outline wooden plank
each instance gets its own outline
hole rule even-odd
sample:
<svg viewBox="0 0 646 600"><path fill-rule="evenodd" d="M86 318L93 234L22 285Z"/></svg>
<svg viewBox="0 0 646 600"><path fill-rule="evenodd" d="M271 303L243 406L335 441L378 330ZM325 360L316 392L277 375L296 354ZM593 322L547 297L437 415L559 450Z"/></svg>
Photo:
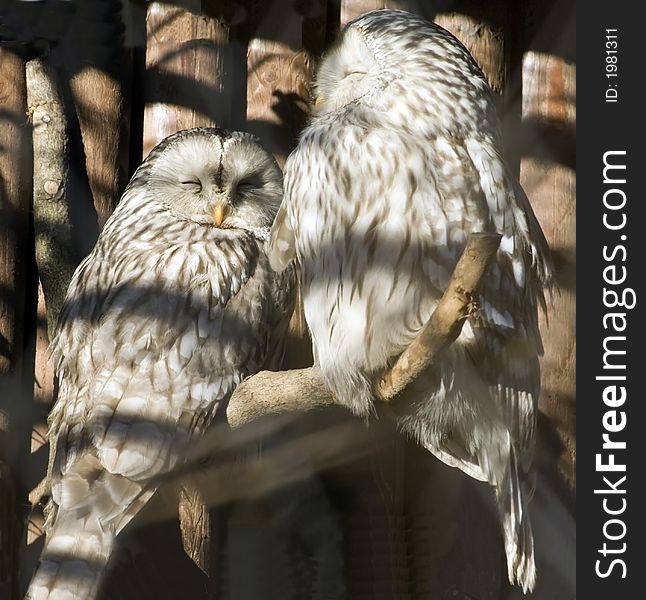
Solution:
<svg viewBox="0 0 646 600"><path fill-rule="evenodd" d="M86 162L87 174L94 202L99 231L113 211L128 180L128 108L124 102L123 85L121 79L98 67L90 66L75 74L69 82L80 125Z"/></svg>
<svg viewBox="0 0 646 600"><path fill-rule="evenodd" d="M278 0L269 5L257 7L257 12L250 15L246 28L240 30L247 47L247 93L246 126L249 131L257 135L274 154L281 165L296 143L298 134L304 125L311 95L310 84L313 73L313 57L304 46L303 31L310 17L293 8L291 0ZM324 12L320 2L314 2L310 4L320 6L319 12Z"/></svg>
<svg viewBox="0 0 646 600"><path fill-rule="evenodd" d="M24 326L27 269L29 252L28 237L29 212L31 195L31 145L26 119L26 81L24 60L10 50L0 49L0 81L5 82L0 87L0 596L11 599L18 598L18 556L19 538L22 525L19 521L21 498L17 490L13 463L19 450L28 444L29 434L21 430L22 420L21 410L22 396L21 382L23 366Z"/></svg>
<svg viewBox="0 0 646 600"><path fill-rule="evenodd" d="M180 485L179 496L179 508L180 530L184 549L194 562L208 575L211 571L211 550L210 546L211 536L211 518L209 507L205 504L203 495L201 491L192 480L188 479Z"/></svg>
<svg viewBox="0 0 646 600"><path fill-rule="evenodd" d="M342 0L340 4L340 23L342 27L351 21L363 14L371 11L386 8L390 8L385 0Z"/></svg>
<svg viewBox="0 0 646 600"><path fill-rule="evenodd" d="M455 35L467 48L481 68L494 92L498 95L502 94L505 89L509 67L510 13L508 0L495 0L486 4L479 3L474 11L474 2L458 2L451 5L451 12L439 13L434 16L434 21Z"/></svg>
<svg viewBox="0 0 646 600"><path fill-rule="evenodd" d="M63 68L69 87L67 100L73 104L82 140L82 156L77 157L85 166L85 173L80 177L87 178L92 196L99 232L113 210L128 180L129 138L129 104L126 91L131 73L131 64L129 56L123 48L123 26L120 3L116 3L112 0L95 0L76 4L73 21L73 33L66 39L67 45ZM87 240L91 247L94 240ZM78 135L75 130L72 135Z"/></svg>
<svg viewBox="0 0 646 600"><path fill-rule="evenodd" d="M231 56L228 46L229 28L221 19L209 15L209 9L214 3L193 1L182 3L182 7L159 2L148 3L146 24L147 32L143 150L144 157L163 138L181 129L200 126L230 126L231 112L230 74L229 67Z"/></svg>

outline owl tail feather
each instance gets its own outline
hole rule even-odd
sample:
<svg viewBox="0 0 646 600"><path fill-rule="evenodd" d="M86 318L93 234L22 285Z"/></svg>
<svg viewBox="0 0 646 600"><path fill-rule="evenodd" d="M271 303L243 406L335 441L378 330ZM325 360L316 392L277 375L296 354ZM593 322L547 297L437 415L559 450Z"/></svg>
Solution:
<svg viewBox="0 0 646 600"><path fill-rule="evenodd" d="M536 571L534 555L534 543L532 529L527 505L523 491L523 484L519 476L517 461L513 447L511 448L509 468L504 479L497 488L497 497L504 536L504 542L508 568L509 582L519 584L525 593L531 592L534 588L536 581Z"/></svg>
<svg viewBox="0 0 646 600"><path fill-rule="evenodd" d="M102 529L98 522L86 522L83 528L79 527L79 519L58 519L53 528L49 533L40 563L27 592L26 600L92 600L97 597L102 576L114 543L114 535Z"/></svg>

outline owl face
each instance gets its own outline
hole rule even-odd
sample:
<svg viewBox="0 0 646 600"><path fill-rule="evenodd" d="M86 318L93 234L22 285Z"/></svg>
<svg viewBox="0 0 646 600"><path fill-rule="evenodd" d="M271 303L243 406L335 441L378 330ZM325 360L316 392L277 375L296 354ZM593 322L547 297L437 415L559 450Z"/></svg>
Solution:
<svg viewBox="0 0 646 600"><path fill-rule="evenodd" d="M368 46L364 37L358 28L348 26L337 42L326 54L323 59L318 71L315 84L315 109L317 113L322 114L335 111L350 103L363 97L374 88L381 74L381 68L377 61L373 52Z"/></svg>
<svg viewBox="0 0 646 600"><path fill-rule="evenodd" d="M147 185L148 193L179 218L221 228L247 228L270 227L282 198L282 174L273 157L259 145L256 139L249 134L238 132L232 133L213 128L199 128L182 131L166 140L151 169Z"/></svg>

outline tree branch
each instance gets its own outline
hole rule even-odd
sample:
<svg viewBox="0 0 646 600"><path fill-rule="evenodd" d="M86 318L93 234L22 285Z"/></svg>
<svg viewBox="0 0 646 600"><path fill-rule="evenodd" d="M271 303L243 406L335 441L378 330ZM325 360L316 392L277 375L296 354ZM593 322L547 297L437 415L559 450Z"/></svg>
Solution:
<svg viewBox="0 0 646 600"><path fill-rule="evenodd" d="M500 236L496 234L475 233L470 236L465 249L457 264L447 288L428 322L387 373L380 379L375 388L375 397L387 403L400 395L417 377L429 368L436 359L459 335L466 319L478 309L475 300L482 279L499 246ZM237 428L263 416L283 414L296 411L304 411L339 405L326 386L317 367L276 372L263 371L247 379L239 385L231 396L227 409L227 418L231 428Z"/></svg>
<svg viewBox="0 0 646 600"><path fill-rule="evenodd" d="M44 59L34 58L26 64L28 112L33 129L32 133L34 162L33 185L33 205L36 261L46 303L48 336L51 341L60 310L64 301L66 291L77 264L74 254L70 221L70 201L68 195L69 164L67 130L67 121L55 71Z"/></svg>

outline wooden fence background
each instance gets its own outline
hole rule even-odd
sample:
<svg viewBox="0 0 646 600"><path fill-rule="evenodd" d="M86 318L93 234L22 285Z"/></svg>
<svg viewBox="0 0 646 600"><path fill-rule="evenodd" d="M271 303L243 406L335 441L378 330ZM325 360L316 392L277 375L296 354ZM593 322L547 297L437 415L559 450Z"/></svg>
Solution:
<svg viewBox="0 0 646 600"><path fill-rule="evenodd" d="M4 2L0 11L0 261L0 600L21 598L42 544L41 496L47 455L45 418L54 396L53 372L47 357L48 335L72 269L91 247L137 164L160 139L181 128L209 124L258 134L282 163L293 147L308 113L311 77L317 60L343 24L369 10L390 7L421 13L452 31L473 53L497 94L509 160L517 172L551 244L558 271L558 287L545 335L538 463L542 472L533 509L540 578L535 598L572 600L575 460L575 172L574 1L452 0L182 0L163 2L97 0L48 2ZM497 599L518 597L508 586L499 530L487 490L441 464L396 434L384 418L368 431L343 412L295 419L244 451L249 473L216 493L188 480L172 482L124 537L106 585L105 598L208 598ZM305 366L312 359L301 313L295 312L286 367ZM280 478L292 469L299 477Z"/></svg>

